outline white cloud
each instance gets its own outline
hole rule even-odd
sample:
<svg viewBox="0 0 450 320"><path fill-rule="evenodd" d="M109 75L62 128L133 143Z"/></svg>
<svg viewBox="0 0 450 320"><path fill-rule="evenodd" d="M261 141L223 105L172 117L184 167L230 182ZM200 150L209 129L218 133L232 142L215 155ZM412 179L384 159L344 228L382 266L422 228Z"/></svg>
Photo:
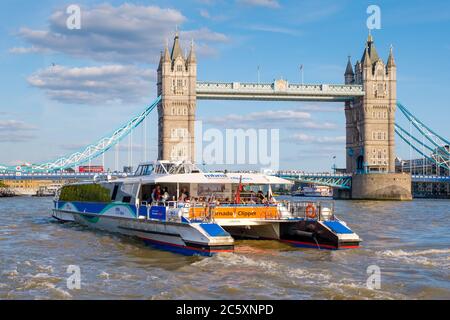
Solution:
<svg viewBox="0 0 450 320"><path fill-rule="evenodd" d="M27 28L21 28L18 35L32 46L28 48L14 48L9 51L13 53L26 53L47 50L63 53L79 58L86 58L100 61L128 63L145 62L157 62L159 54L167 39L172 37L176 26L182 25L187 19L180 11L173 9L166 9L155 6L142 6L131 4L125 4L115 7L109 4L103 4L95 7L82 7L81 14L81 30L69 30L66 26L67 15L64 9L55 11L50 17L48 30L34 30ZM198 54L214 54L215 50L211 45L215 43L219 43L229 40L224 34L214 32L206 28L181 32L181 37L187 40L193 39L197 42Z"/></svg>
<svg viewBox="0 0 450 320"><path fill-rule="evenodd" d="M279 128L289 130L307 129L316 130L332 130L337 128L336 124L325 121L321 122L312 119L312 115L308 112L298 109L288 110L271 110L259 112L255 112L248 114L232 114L219 117L208 118L203 120L206 124L214 125L223 128Z"/></svg>
<svg viewBox="0 0 450 320"><path fill-rule="evenodd" d="M29 47L14 47L10 49L9 50L10 53L17 54L39 53L48 53L51 51L46 49L33 46Z"/></svg>
<svg viewBox="0 0 450 320"><path fill-rule="evenodd" d="M29 133L37 128L22 121L14 120L0 120L0 143L8 143L15 142L13 143L22 142L26 142L31 140L35 138L35 135Z"/></svg>
<svg viewBox="0 0 450 320"><path fill-rule="evenodd" d="M201 9L200 12L200 16L204 17L202 18L210 19L211 17L210 13L205 9Z"/></svg>
<svg viewBox="0 0 450 320"><path fill-rule="evenodd" d="M14 143L27 142L32 140L36 137L35 136L27 134L17 133L4 133L6 134L0 133L0 143Z"/></svg>
<svg viewBox="0 0 450 320"><path fill-rule="evenodd" d="M238 2L244 4L252 6L258 6L270 8L279 8L281 7L278 1L276 0L238 0Z"/></svg>
<svg viewBox="0 0 450 320"><path fill-rule="evenodd" d="M270 110L266 111L260 112L255 112L245 115L231 114L223 117L219 117L206 120L206 122L216 124L230 124L245 123L251 121L259 122L261 121L265 122L270 121L290 121L310 119L312 117L309 113L293 110Z"/></svg>
<svg viewBox="0 0 450 320"><path fill-rule="evenodd" d="M343 136L334 136L330 137L326 136L312 136L307 134L301 133L299 133L294 135L290 138L286 140L291 142L304 143L309 143L330 144L340 144L345 143L347 137Z"/></svg>
<svg viewBox="0 0 450 320"><path fill-rule="evenodd" d="M20 131L24 131L35 130L36 128L22 121L14 120L0 120L0 131L15 132Z"/></svg>
<svg viewBox="0 0 450 320"><path fill-rule="evenodd" d="M288 28L281 27L277 26L261 25L252 25L248 27L251 30L264 32L275 33L285 34L290 35L297 36L301 34L299 30Z"/></svg>
<svg viewBox="0 0 450 320"><path fill-rule="evenodd" d="M94 67L71 68L57 65L36 72L27 79L30 85L43 90L50 99L65 103L80 104L97 104L95 105L134 103L137 102L148 101L154 92L156 74L154 70L148 69L141 69L135 66L125 65L110 65Z"/></svg>
<svg viewBox="0 0 450 320"><path fill-rule="evenodd" d="M72 144L63 144L59 146L62 149L70 152L74 152L78 150L86 148L90 143L84 143L86 144L79 143L76 143ZM118 148L119 152L129 152L130 148L128 143L128 139L125 140L119 144ZM145 149L144 145L140 144L133 143L132 148L131 148L133 152L141 152ZM154 151L158 149L154 146L147 146L147 150L152 151ZM110 152L114 153L117 147L113 147Z"/></svg>
<svg viewBox="0 0 450 320"><path fill-rule="evenodd" d="M342 105L340 104L331 104L325 105L322 103L307 103L309 104L302 105L297 107L298 110L306 112L312 112L319 113L317 112L324 113L343 113L344 109Z"/></svg>
<svg viewBox="0 0 450 320"><path fill-rule="evenodd" d="M230 18L223 14L215 15L211 14L208 10L204 9L201 9L199 12L200 16L206 19L217 22L222 22L229 19Z"/></svg>

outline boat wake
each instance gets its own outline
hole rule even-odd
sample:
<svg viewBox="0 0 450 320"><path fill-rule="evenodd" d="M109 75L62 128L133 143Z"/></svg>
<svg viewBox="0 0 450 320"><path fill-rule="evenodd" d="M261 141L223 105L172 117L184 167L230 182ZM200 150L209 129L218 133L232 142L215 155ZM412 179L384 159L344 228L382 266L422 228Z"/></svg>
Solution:
<svg viewBox="0 0 450 320"><path fill-rule="evenodd" d="M272 260L256 258L234 253L235 254L221 254L208 259L204 259L193 264L194 267L207 271L216 270L220 264L223 270L224 264L230 272L235 272L239 269L239 274L243 276L242 281L246 281L250 283L258 283L258 290L264 289L266 281L270 278L270 282L278 284L277 292L284 291L284 294L294 299L323 299L324 296L328 299L404 299L405 296L393 292L387 288L383 290L372 290L367 288L366 282L366 278L362 277L361 279L350 278L345 275L334 274L326 268L307 268L292 267ZM271 299L277 299L278 295L269 297ZM267 287L267 292L270 292L271 287ZM228 277L225 275L224 280Z"/></svg>
<svg viewBox="0 0 450 320"><path fill-rule="evenodd" d="M435 267L450 268L450 248L445 249L431 249L421 250L407 251L399 249L397 250L386 250L376 253L380 256L399 260L405 263L414 264L418 264L426 266Z"/></svg>

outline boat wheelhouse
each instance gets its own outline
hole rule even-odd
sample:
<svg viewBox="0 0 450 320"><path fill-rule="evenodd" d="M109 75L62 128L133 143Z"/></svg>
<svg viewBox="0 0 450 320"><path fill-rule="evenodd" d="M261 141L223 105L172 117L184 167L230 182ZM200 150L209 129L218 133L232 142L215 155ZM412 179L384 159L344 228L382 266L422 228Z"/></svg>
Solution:
<svg viewBox="0 0 450 320"><path fill-rule="evenodd" d="M232 250L233 238L266 239L280 240L297 246L332 249L359 247L360 238L333 214L333 202L300 202L279 201L272 195L272 186L290 184L288 180L259 173L204 172L192 163L182 162L157 161L140 165L133 176L114 180L108 179L64 186L55 202L54 217L63 220L73 220L89 226L139 237L153 244L159 244L167 248L171 245L181 249L189 249L198 248L200 252L212 253Z"/></svg>

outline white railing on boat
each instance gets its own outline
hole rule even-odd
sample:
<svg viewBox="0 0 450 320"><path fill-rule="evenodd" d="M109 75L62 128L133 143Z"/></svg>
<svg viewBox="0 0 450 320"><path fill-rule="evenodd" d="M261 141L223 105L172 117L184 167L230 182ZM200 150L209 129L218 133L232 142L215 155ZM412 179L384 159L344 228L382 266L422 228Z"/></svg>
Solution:
<svg viewBox="0 0 450 320"><path fill-rule="evenodd" d="M182 218L195 221L207 221L212 222L216 221L216 209L234 208L255 209L260 213L256 219L269 220L297 219L322 221L335 220L334 211L334 202L330 201L284 201L262 204L247 203L245 204L238 204L230 202L187 202L171 201L151 202L142 201L140 207L147 207L145 219L151 220L150 211L152 207L166 207L166 215L167 221L172 221L181 222ZM174 209L177 215L173 215ZM172 211L172 215L167 214ZM143 217L138 214L138 218Z"/></svg>

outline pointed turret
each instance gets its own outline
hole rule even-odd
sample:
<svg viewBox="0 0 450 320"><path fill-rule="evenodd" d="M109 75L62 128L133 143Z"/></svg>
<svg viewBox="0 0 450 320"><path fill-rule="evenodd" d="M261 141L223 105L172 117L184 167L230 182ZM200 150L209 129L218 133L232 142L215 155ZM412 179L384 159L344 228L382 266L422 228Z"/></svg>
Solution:
<svg viewBox="0 0 450 320"><path fill-rule="evenodd" d="M387 67L389 68L393 67L397 67L396 66L393 53L393 47L392 44L390 47L390 51L387 63Z"/></svg>
<svg viewBox="0 0 450 320"><path fill-rule="evenodd" d="M192 39L191 43L191 47L190 52L188 58L188 64L196 63L196 56L195 51L194 40Z"/></svg>
<svg viewBox="0 0 450 320"><path fill-rule="evenodd" d="M362 70L362 66L360 61L356 61L355 66L355 83L357 84L361 84L361 78Z"/></svg>
<svg viewBox="0 0 450 320"><path fill-rule="evenodd" d="M164 52L162 59L163 62L170 62L171 60L169 52L168 43L168 41L166 41L166 44Z"/></svg>
<svg viewBox="0 0 450 320"><path fill-rule="evenodd" d="M348 61L345 73L345 75L354 75L353 68L351 62L351 58L352 57L348 56Z"/></svg>
<svg viewBox="0 0 450 320"><path fill-rule="evenodd" d="M367 54L370 57L370 59L371 63L374 64L380 59L376 49L375 46L374 42L373 37L369 31L369 35L366 44L366 49L367 49L364 53L362 57L361 61L364 65L365 58Z"/></svg>
<svg viewBox="0 0 450 320"><path fill-rule="evenodd" d="M368 67L372 65L372 63L371 58L369 52L369 47L367 42L363 56L361 60L363 67Z"/></svg>
<svg viewBox="0 0 450 320"><path fill-rule="evenodd" d="M158 71L161 70L162 66L163 57L163 53L161 50L160 54L160 58L158 66L158 70L157 68Z"/></svg>
<svg viewBox="0 0 450 320"><path fill-rule="evenodd" d="M353 68L351 62L351 58L352 57L348 56L348 61L345 73L345 83L348 84L352 84L354 81L354 75Z"/></svg>
<svg viewBox="0 0 450 320"><path fill-rule="evenodd" d="M376 61L381 60L380 59L376 50L374 42L373 37L370 33L367 41L368 45L370 58L372 62L373 63L378 62Z"/></svg>
<svg viewBox="0 0 450 320"><path fill-rule="evenodd" d="M174 42L171 55L171 59L173 62L176 58L181 57L184 59L181 47L179 41L179 34L177 30L174 40Z"/></svg>

